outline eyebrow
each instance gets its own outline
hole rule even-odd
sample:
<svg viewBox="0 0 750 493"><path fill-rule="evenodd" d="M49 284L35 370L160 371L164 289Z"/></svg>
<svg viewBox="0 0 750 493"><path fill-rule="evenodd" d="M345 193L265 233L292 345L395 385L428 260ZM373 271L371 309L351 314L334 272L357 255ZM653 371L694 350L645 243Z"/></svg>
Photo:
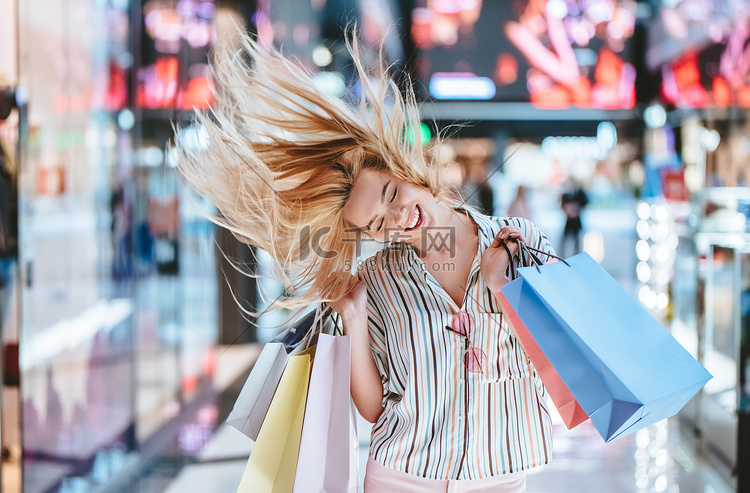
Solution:
<svg viewBox="0 0 750 493"><path fill-rule="evenodd" d="M392 181L387 181L389 182L386 182L382 190L381 195L381 203L383 203L384 202L387 189L391 182ZM373 223L375 222L378 216L376 214L370 221L367 225L367 227L366 231L370 231Z"/></svg>

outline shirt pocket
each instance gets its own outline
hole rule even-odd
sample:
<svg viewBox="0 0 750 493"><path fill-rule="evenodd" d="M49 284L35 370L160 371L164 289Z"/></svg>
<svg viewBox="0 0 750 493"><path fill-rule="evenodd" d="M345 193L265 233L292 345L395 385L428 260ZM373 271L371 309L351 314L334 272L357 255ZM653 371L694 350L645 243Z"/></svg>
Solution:
<svg viewBox="0 0 750 493"><path fill-rule="evenodd" d="M487 356L485 371L482 380L487 383L532 377L535 373L531 363L517 338L512 334L504 316L498 313L480 313L479 318L481 322L480 331L483 335L484 342L479 348L485 351Z"/></svg>

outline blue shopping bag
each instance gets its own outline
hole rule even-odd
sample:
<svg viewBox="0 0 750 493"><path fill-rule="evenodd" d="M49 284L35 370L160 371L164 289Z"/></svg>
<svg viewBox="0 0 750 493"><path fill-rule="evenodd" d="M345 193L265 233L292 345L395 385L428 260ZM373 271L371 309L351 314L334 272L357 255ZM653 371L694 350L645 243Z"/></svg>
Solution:
<svg viewBox="0 0 750 493"><path fill-rule="evenodd" d="M542 351L601 435L607 442L674 415L699 391L712 376L635 300L595 261L586 252L560 262L518 269L519 277L501 288L502 293L519 316Z"/></svg>

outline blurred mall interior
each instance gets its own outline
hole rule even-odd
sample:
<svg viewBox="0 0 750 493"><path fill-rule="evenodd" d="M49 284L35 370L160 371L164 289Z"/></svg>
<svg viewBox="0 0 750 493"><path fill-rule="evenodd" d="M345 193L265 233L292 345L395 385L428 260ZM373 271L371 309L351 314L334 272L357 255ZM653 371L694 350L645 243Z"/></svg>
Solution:
<svg viewBox="0 0 750 493"><path fill-rule="evenodd" d="M520 215L534 220L564 257L585 249L715 377L676 416L605 445L588 423L569 431L556 419L554 461L529 475L528 492L750 492L750 187L750 2L739 0L0 0L0 294L2 491L31 493L144 492L234 492L253 443L223 422L263 345L292 314L277 310L249 320L236 304L261 311L269 306L261 288L272 298L282 293L267 256L242 245L203 216L209 206L183 188L175 169L174 145L199 148L207 143L191 116L212 104L209 53L217 38L237 25L280 47L313 73L319 88L346 99L357 95L359 86L343 46L346 25L357 22L366 52L380 48L396 73L412 75L425 123L408 134L428 145L438 131L448 137L437 151L451 163L447 177L473 204L494 215ZM264 275L258 282L234 271L227 257ZM369 436L365 421L359 423L362 458L366 459ZM582 229L565 226L579 211Z"/></svg>

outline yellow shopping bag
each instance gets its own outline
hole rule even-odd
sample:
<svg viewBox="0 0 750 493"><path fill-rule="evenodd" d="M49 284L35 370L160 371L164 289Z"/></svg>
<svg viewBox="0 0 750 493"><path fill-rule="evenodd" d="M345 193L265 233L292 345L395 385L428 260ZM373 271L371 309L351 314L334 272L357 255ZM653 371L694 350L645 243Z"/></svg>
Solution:
<svg viewBox="0 0 750 493"><path fill-rule="evenodd" d="M315 348L313 347L289 358L249 459L236 493L291 493L293 489L301 436L311 366Z"/></svg>

